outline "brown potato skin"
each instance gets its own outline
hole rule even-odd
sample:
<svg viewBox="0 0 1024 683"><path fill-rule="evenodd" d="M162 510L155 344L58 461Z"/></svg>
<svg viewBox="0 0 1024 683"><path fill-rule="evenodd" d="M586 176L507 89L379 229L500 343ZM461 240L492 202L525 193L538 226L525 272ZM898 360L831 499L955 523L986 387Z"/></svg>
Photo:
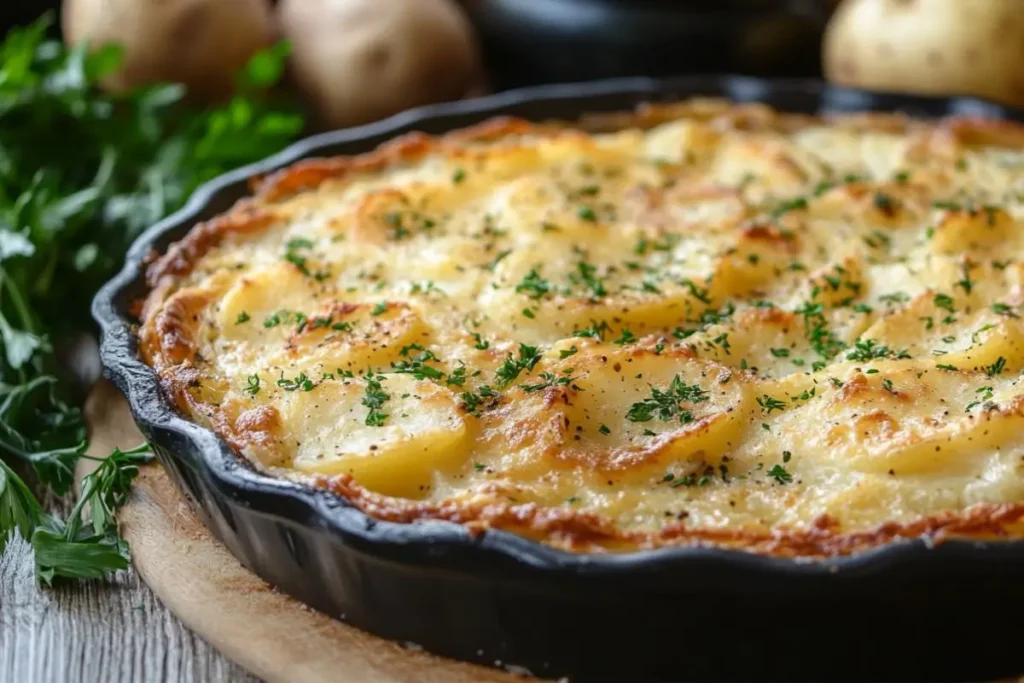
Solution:
<svg viewBox="0 0 1024 683"><path fill-rule="evenodd" d="M311 104L323 128L343 127L369 122L415 106L461 98L479 83L481 71L479 50L472 30L460 7L450 0L334 0L282 0L278 8L282 33L291 43L290 74L293 82Z"/></svg>
<svg viewBox="0 0 1024 683"><path fill-rule="evenodd" d="M191 97L198 100L211 101L222 99L233 91L235 74L242 68L253 54L273 44L277 37L271 6L268 0L63 0L62 28L65 41L72 46L87 42L94 47L115 42L124 48L123 68L103 81L104 87L114 91L122 91L153 83L168 82L186 84Z"/></svg>
<svg viewBox="0 0 1024 683"><path fill-rule="evenodd" d="M829 22L823 41L823 65L826 78L836 84L879 90L941 95L973 95L1013 105L1024 105L1024 73L1020 68L1024 55L1024 12L1019 0L844 0Z"/></svg>

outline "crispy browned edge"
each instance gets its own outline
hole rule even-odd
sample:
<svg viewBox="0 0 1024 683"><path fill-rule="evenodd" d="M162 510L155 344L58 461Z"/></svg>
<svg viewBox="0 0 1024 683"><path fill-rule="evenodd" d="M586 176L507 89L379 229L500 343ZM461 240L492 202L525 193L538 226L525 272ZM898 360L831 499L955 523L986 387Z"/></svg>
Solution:
<svg viewBox="0 0 1024 683"><path fill-rule="evenodd" d="M270 175L251 179L253 197L241 200L228 212L199 224L161 256L154 253L147 258L149 295L134 308L143 321L153 315L178 281L228 234L259 231L275 223L273 204L320 185L414 161L434 152L453 153L471 142L487 142L511 135L592 133L634 127L647 128L675 118L692 117L726 129L791 131L823 121L856 129L923 135L933 146L956 142L1024 148L1024 126L1018 122L967 117L951 117L933 121L917 120L898 114L870 112L829 116L781 113L761 104L734 104L718 99L697 98L674 104L640 105L635 111L584 115L579 121L536 124L512 117L496 117L479 124L439 136L410 132L361 155L303 160ZM822 516L807 530L758 531L692 528L678 522L652 533L623 531L601 516L564 507L548 508L533 504L476 504L459 501L425 502L381 496L358 485L350 475L309 477L309 484L335 492L372 517L404 524L423 519L442 519L460 524L476 534L488 528L504 528L557 546L578 551L599 552L677 545L706 545L735 548L772 556L820 558L852 554L898 539L928 536L936 543L954 537L994 539L1024 536L1024 504L979 504L964 510L943 512L908 523L885 523L869 531L841 533L835 520ZM140 335L140 350L144 359L158 371L163 389L182 413L195 415L196 408L187 389L197 373L179 365L190 349L180 347L188 335L172 324L159 331ZM245 437L213 427L239 452Z"/></svg>

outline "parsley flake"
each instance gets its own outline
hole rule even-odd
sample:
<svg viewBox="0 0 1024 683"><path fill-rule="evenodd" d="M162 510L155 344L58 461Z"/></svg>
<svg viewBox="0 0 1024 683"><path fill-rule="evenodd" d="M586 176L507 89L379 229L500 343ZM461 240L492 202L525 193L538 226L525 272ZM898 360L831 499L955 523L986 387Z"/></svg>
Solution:
<svg viewBox="0 0 1024 683"><path fill-rule="evenodd" d="M666 421L678 418L683 423L691 422L694 418L689 411L682 409L682 403L688 403L695 404L705 402L709 399L709 392L700 388L699 385L687 385L680 376L676 374L666 391L652 386L650 397L632 404L625 417L632 422L645 422L655 418Z"/></svg>

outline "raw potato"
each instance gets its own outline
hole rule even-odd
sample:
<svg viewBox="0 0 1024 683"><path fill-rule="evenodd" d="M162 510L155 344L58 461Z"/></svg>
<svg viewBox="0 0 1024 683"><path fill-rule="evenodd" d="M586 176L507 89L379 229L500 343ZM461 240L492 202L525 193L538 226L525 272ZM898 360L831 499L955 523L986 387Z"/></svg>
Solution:
<svg viewBox="0 0 1024 683"><path fill-rule="evenodd" d="M475 86L481 72L478 48L472 30L461 9L451 0L282 0L279 9L282 30L292 44L291 65L292 78L319 115L321 126L343 127L372 121L415 106L463 97Z"/></svg>
<svg viewBox="0 0 1024 683"><path fill-rule="evenodd" d="M930 94L968 94L1024 106L1024 2L1020 0L846 0L831 19L825 35L823 54L825 76L834 83L872 89Z"/></svg>
<svg viewBox="0 0 1024 683"><path fill-rule="evenodd" d="M231 92L234 76L253 54L275 42L275 29L270 5L267 0L64 0L62 24L65 41L72 46L87 41L91 46L118 42L125 50L123 68L103 84L114 91L157 82L179 82L188 86L190 95L203 99L217 99Z"/></svg>

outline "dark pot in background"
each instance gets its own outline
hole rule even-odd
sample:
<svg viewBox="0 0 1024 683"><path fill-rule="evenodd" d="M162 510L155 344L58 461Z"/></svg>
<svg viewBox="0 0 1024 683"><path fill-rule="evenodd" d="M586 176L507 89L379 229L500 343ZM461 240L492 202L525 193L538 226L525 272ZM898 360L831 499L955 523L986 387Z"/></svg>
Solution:
<svg viewBox="0 0 1024 683"><path fill-rule="evenodd" d="M835 0L467 0L464 5L478 31L494 90L551 82L566 82L635 75L659 76L692 73L739 73L768 76L816 76L820 74L820 40Z"/></svg>
<svg viewBox="0 0 1024 683"><path fill-rule="evenodd" d="M0 39L11 27L28 24L41 16L44 12L53 11L55 18L60 5L60 0L0 0ZM60 32L56 28L60 23L55 20L52 33L55 37Z"/></svg>

